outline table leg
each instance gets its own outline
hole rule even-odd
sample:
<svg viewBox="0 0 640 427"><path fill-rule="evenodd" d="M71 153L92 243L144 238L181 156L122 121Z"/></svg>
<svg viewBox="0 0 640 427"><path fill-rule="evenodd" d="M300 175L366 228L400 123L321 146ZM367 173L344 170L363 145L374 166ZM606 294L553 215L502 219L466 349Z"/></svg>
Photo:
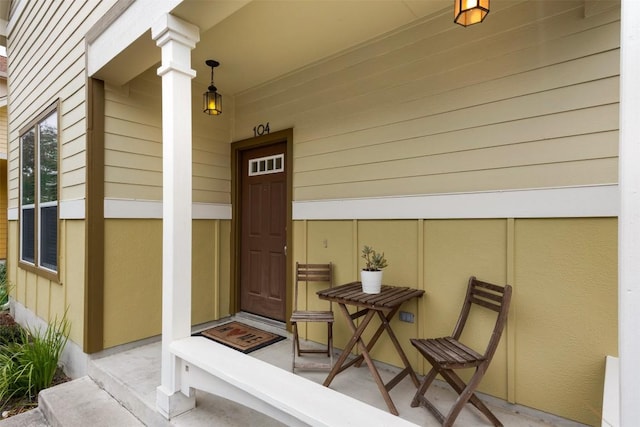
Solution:
<svg viewBox="0 0 640 427"><path fill-rule="evenodd" d="M390 412L395 415L399 415L398 411L394 404L382 379L374 364L374 362L369 353L368 349L363 340L359 337L358 342L363 357L366 362L369 369L388 407Z"/></svg>
<svg viewBox="0 0 640 427"><path fill-rule="evenodd" d="M357 329L349 312L344 304L339 304L341 311L347 320L347 324L353 335L336 363L329 374L323 385L328 386L339 372L343 371L343 365L355 344L357 343L362 353L360 357L363 357L391 413L395 415L400 415L393 402L381 377L375 366L373 361L369 354L368 346L364 342L361 337L362 334L374 316L376 311L370 309ZM347 367L351 365L350 362Z"/></svg>
<svg viewBox="0 0 640 427"><path fill-rule="evenodd" d="M357 329L348 310L344 304L339 304L340 309L347 321L347 325L352 333L352 337L345 347L341 354L328 375L323 384L323 385L328 387L337 374L343 370L343 366L352 349L360 338L361 335L372 318L373 318L374 312L368 312L365 318Z"/></svg>
<svg viewBox="0 0 640 427"><path fill-rule="evenodd" d="M418 378L401 346L390 325L390 320L392 316L384 316L383 312L378 312L381 321L396 349L398 354L403 362L405 369L387 384L388 390L392 389L405 375L409 374L415 386L419 387L419 382Z"/></svg>
<svg viewBox="0 0 640 427"><path fill-rule="evenodd" d="M382 334L385 329L384 320L383 320L381 325L378 328L372 337L367 346L368 351L371 351L373 347ZM388 323L392 317L396 314L400 307L398 306L390 311L386 316L387 322ZM356 362L356 367L360 367L362 362L362 358ZM380 315L381 319L384 319L384 314L380 311L378 311L379 315Z"/></svg>

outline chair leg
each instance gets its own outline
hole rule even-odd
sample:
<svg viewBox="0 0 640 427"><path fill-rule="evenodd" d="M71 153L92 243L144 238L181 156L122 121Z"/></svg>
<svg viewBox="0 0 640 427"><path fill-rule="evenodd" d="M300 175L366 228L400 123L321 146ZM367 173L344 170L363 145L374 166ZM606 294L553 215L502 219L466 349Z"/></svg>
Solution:
<svg viewBox="0 0 640 427"><path fill-rule="evenodd" d="M292 359L292 372L295 372L296 356L297 353L299 348L298 337L297 323L293 322L292 325L293 335L292 346L293 344L292 352L293 354Z"/></svg>
<svg viewBox="0 0 640 427"><path fill-rule="evenodd" d="M334 351L333 344L333 322L327 322L328 328L327 345L326 349L321 348L319 349L308 348L302 349L300 345L300 340L298 326L296 322L292 322L292 331L293 353L292 372L295 372L296 367L301 368L316 369L321 369L328 368L330 371L333 366L333 355ZM308 353L325 354L329 359L329 364L321 364L310 362L307 364L304 362L298 362L298 365L296 366L296 357L302 357L302 353Z"/></svg>
<svg viewBox="0 0 640 427"><path fill-rule="evenodd" d="M451 370L443 370L441 373L443 377L459 395L454 404L451 408L443 423L443 426L451 426L467 402L472 404L490 420L495 427L502 427L503 425L480 399L476 396L474 392L484 375L484 369L477 369L469 382L465 384L460 377Z"/></svg>
<svg viewBox="0 0 640 427"><path fill-rule="evenodd" d="M417 407L422 405L441 423L443 423L445 418L443 414L426 398L425 394L428 388L432 383L437 376L438 372L434 367L425 376L418 388L411 403L411 407Z"/></svg>
<svg viewBox="0 0 640 427"><path fill-rule="evenodd" d="M424 395L426 391L433 381L437 375L437 371L432 368L427 374L424 378L422 382L417 390L411 403L411 407L418 407L420 403L420 397Z"/></svg>
<svg viewBox="0 0 640 427"><path fill-rule="evenodd" d="M333 322L328 322L328 342L327 340L328 348L328 355L330 359L329 370L333 367L333 333L332 334L333 326Z"/></svg>

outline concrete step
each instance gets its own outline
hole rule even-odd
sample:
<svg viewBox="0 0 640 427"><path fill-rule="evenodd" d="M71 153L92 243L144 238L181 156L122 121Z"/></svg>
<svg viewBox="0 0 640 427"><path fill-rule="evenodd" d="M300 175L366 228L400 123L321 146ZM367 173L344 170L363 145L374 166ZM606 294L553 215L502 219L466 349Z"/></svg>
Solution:
<svg viewBox="0 0 640 427"><path fill-rule="evenodd" d="M89 377L112 396L123 406L146 425L152 427L194 427L203 426L230 427L243 426L284 427L281 423L259 412L227 399L200 391L196 391L196 408L191 410L168 421L156 411L156 389L160 382L160 357L161 345L159 341L90 361L88 369Z"/></svg>
<svg viewBox="0 0 640 427"><path fill-rule="evenodd" d="M38 399L38 407L51 427L85 427L89 425L93 427L110 427L114 426L129 427L141 427L145 425L122 406L114 398L101 388L89 377L85 376L81 378L58 385L40 392Z"/></svg>
<svg viewBox="0 0 640 427"><path fill-rule="evenodd" d="M89 362L88 375L94 382L117 400L121 405L143 422L146 426L159 427L169 427L170 423L156 410L155 403L156 392L155 387L159 382L159 370L153 370L152 357L152 352L143 346L139 352L132 350L101 359L96 359Z"/></svg>
<svg viewBox="0 0 640 427"><path fill-rule="evenodd" d="M49 427L49 425L45 419L43 414L39 407L25 412L0 421L0 427Z"/></svg>

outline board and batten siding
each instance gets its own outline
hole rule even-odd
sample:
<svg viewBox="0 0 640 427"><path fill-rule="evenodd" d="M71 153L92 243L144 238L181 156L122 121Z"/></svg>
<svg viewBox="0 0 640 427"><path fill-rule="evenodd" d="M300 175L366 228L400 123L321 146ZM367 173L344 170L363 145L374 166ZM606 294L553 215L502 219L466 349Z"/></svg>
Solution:
<svg viewBox="0 0 640 427"><path fill-rule="evenodd" d="M469 276L501 285L507 283L514 286L508 324L489 370L479 386L480 392L589 425L600 425L605 355L617 355L617 220L613 218L568 218L466 219L352 220L293 221L293 256L296 261L313 263L330 262L334 263L334 283L341 284L359 280L359 271L363 266L360 250L365 243L384 253L389 265L384 270L384 282L425 290L424 297L404 303L401 310L415 315L413 322L402 322L396 315L391 324L413 367L423 376L431 367L409 343L409 338L445 336L452 332L460 310ZM472 313L462 341L476 349L485 348L493 316L479 310ZM299 308L313 310L327 310L330 304L317 298L316 292L327 286L320 283L310 283L308 288L299 294ZM335 348L344 348L352 335L343 316L336 316L333 332ZM403 366L391 343L373 348L372 358L387 364ZM321 343L326 341L326 329L319 325L303 325L300 332L307 338Z"/></svg>
<svg viewBox="0 0 640 427"><path fill-rule="evenodd" d="M162 153L161 80L153 67L123 87L113 87L107 84L105 94L105 195L106 199L162 200ZM225 97L225 109L230 113L215 117L199 113L201 109L201 95L207 88L194 83L192 88L193 108L193 203L209 203L230 204L230 138L233 103L231 97Z"/></svg>
<svg viewBox="0 0 640 427"><path fill-rule="evenodd" d="M249 137L254 124L268 122L272 130L294 127L294 201L504 190L599 185L617 183L619 40L619 8L615 7L586 17L584 0L567 1L493 1L490 21L464 29L451 23L449 14L432 18L265 85L236 96L235 138Z"/></svg>

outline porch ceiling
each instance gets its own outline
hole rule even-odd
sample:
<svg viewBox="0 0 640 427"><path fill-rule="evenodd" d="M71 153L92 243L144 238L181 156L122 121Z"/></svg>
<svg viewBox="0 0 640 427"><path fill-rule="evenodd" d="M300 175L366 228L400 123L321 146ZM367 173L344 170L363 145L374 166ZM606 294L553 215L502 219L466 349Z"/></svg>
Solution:
<svg viewBox="0 0 640 427"><path fill-rule="evenodd" d="M453 6L449 0L252 0L213 27L208 22L216 22L215 16L218 12L238 5L238 0L225 0L212 2L199 0L186 0L173 10L174 15L201 27L201 39L193 53L192 66L197 72L197 80L205 86L209 83L210 71L203 62L210 58L221 61L221 66L216 70L215 81L222 93L236 94L375 38L416 20Z"/></svg>
<svg viewBox="0 0 640 427"><path fill-rule="evenodd" d="M193 0L181 4L172 12L177 16L194 23L202 29L201 38L193 54L192 67L197 70L199 80L206 85L211 74L204 64L205 59L212 58L221 62L221 66L216 70L216 84L223 93L235 94L261 84L384 34L447 7L453 7L450 0L294 0L260 0L252 1L216 25L206 30L206 8L213 9L211 3Z"/></svg>

